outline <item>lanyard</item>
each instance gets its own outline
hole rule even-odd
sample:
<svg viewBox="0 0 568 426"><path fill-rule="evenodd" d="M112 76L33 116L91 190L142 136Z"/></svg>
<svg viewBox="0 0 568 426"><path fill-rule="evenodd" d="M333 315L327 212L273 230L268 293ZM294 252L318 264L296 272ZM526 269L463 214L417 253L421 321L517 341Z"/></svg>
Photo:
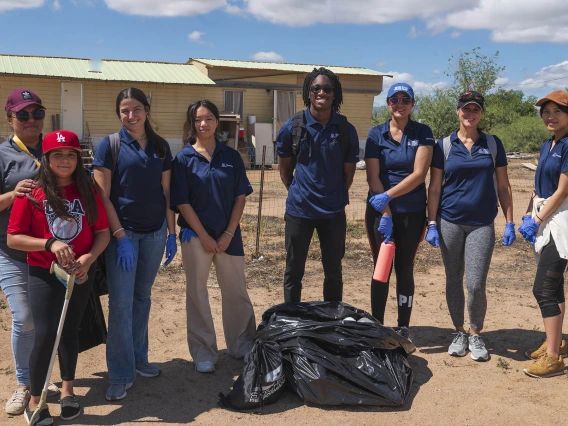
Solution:
<svg viewBox="0 0 568 426"><path fill-rule="evenodd" d="M37 167L39 168L41 164L30 152L24 143L14 134L12 138L13 140L21 150L30 156L34 161Z"/></svg>

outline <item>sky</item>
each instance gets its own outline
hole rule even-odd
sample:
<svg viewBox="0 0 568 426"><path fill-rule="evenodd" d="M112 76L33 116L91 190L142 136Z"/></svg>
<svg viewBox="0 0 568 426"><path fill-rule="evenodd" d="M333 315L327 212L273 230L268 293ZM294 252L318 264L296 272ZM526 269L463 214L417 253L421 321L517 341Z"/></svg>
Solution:
<svg viewBox="0 0 568 426"><path fill-rule="evenodd" d="M81 58L158 61L183 63L192 58L233 59L365 67L395 76L384 80L385 89L395 82L405 81L413 86L416 92L424 94L451 83L452 77L444 74L452 69L449 58L479 47L482 54L491 56L498 51L498 64L507 67L497 81L499 88L522 90L527 95L543 96L553 90L568 88L568 0L472 0L465 2L450 0L302 0L0 0L0 23L5 32L1 54L73 57ZM386 91L374 101L383 105Z"/></svg>

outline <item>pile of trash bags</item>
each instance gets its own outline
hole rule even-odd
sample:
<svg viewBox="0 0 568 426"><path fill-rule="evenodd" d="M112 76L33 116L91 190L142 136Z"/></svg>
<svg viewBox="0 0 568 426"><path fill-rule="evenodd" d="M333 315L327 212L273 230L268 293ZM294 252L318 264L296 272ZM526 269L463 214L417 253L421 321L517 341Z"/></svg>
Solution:
<svg viewBox="0 0 568 426"><path fill-rule="evenodd" d="M415 349L414 343L397 334L394 329L384 326L368 313L341 302L303 302L281 304L268 309L263 315L255 337L255 342L241 376L235 382L231 391L227 395L219 394L219 405L241 411L275 403L287 387L305 402L324 405L364 405L399 406L404 403L410 391L413 380L413 372L406 359Z"/></svg>

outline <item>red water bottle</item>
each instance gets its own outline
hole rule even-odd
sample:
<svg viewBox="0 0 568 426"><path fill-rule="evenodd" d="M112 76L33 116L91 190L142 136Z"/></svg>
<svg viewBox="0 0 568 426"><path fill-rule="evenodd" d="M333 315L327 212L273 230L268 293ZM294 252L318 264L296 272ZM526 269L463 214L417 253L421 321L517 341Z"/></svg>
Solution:
<svg viewBox="0 0 568 426"><path fill-rule="evenodd" d="M384 242L381 244L378 256L373 275L373 279L380 282L387 282L391 268L394 256L395 250L395 246L394 242L390 241L386 245Z"/></svg>

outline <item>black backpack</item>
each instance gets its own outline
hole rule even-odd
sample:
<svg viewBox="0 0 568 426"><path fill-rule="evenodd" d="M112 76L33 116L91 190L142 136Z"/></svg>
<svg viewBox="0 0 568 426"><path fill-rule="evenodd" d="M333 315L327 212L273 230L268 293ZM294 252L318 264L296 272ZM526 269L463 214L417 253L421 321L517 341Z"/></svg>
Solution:
<svg viewBox="0 0 568 426"><path fill-rule="evenodd" d="M288 187L291 185L299 151L300 144L308 138L308 133L305 124L304 110L296 112L293 117L292 140L292 161L288 181ZM347 154L349 146L349 132L347 119L344 115L337 114L339 117L339 139L343 156L344 161Z"/></svg>

